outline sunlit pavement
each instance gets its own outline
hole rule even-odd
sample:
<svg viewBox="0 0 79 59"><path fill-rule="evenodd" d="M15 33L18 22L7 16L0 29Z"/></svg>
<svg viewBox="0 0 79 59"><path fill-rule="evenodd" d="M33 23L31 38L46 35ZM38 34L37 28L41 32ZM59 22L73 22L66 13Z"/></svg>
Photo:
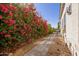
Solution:
<svg viewBox="0 0 79 59"><path fill-rule="evenodd" d="M46 56L50 45L51 44L55 42L53 40L57 37L59 37L55 34L53 34L49 35L48 37L42 38L46 40L44 40L39 42L34 43L38 45L36 46L26 53L24 56Z"/></svg>

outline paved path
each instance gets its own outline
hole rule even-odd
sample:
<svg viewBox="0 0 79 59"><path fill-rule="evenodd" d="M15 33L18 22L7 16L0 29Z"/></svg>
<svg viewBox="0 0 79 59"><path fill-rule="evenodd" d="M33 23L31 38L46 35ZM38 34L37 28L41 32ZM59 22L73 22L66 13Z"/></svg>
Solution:
<svg viewBox="0 0 79 59"><path fill-rule="evenodd" d="M36 46L31 50L24 55L25 56L46 56L48 51L49 45L54 42L52 41L55 35L52 34L50 35L47 37L46 37L42 39L46 39L40 42L39 42L34 43L39 45Z"/></svg>
<svg viewBox="0 0 79 59"><path fill-rule="evenodd" d="M44 40L43 41L39 41L34 44L38 44L24 55L25 56L52 56L50 55L55 56L53 55L58 56L67 55L71 55L69 50L67 46L66 47L63 39L58 39L61 38L59 34L55 33L56 34L52 34L47 37L43 38ZM62 41L61 42L61 40L62 40ZM60 44L60 45L59 46L59 44Z"/></svg>

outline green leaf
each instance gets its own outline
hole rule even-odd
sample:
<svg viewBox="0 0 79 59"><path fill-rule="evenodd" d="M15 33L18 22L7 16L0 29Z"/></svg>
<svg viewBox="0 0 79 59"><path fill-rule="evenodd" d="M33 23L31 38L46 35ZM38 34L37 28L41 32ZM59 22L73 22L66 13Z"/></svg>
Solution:
<svg viewBox="0 0 79 59"><path fill-rule="evenodd" d="M0 40L0 45L4 46L2 47L7 47L5 43L5 40Z"/></svg>
<svg viewBox="0 0 79 59"><path fill-rule="evenodd" d="M0 32L4 29L0 27Z"/></svg>
<svg viewBox="0 0 79 59"><path fill-rule="evenodd" d="M11 26L7 29L12 30L14 29L14 26Z"/></svg>
<svg viewBox="0 0 79 59"><path fill-rule="evenodd" d="M8 27L7 24L3 24L3 27L6 28Z"/></svg>
<svg viewBox="0 0 79 59"><path fill-rule="evenodd" d="M10 41L12 39L10 38L5 38L6 41Z"/></svg>

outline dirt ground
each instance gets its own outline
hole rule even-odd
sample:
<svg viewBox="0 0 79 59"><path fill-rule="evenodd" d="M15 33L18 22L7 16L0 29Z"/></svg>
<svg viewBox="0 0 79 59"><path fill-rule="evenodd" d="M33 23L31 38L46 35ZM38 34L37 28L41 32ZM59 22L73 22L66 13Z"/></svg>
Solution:
<svg viewBox="0 0 79 59"><path fill-rule="evenodd" d="M65 43L63 39L59 37L55 38L53 41L55 42L53 43L49 46L48 53L47 52L48 56L71 56L71 54L70 50L69 50L67 45Z"/></svg>

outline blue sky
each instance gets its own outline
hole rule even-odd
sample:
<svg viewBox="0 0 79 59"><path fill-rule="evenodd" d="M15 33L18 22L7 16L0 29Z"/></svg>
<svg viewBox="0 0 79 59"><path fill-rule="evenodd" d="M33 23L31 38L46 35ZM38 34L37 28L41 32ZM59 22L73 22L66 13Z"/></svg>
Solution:
<svg viewBox="0 0 79 59"><path fill-rule="evenodd" d="M48 21L48 23L50 23L52 27L57 27L57 24L59 20L59 7L60 7L58 3L36 3L35 5L36 9L38 12L39 13L40 13L42 17Z"/></svg>

